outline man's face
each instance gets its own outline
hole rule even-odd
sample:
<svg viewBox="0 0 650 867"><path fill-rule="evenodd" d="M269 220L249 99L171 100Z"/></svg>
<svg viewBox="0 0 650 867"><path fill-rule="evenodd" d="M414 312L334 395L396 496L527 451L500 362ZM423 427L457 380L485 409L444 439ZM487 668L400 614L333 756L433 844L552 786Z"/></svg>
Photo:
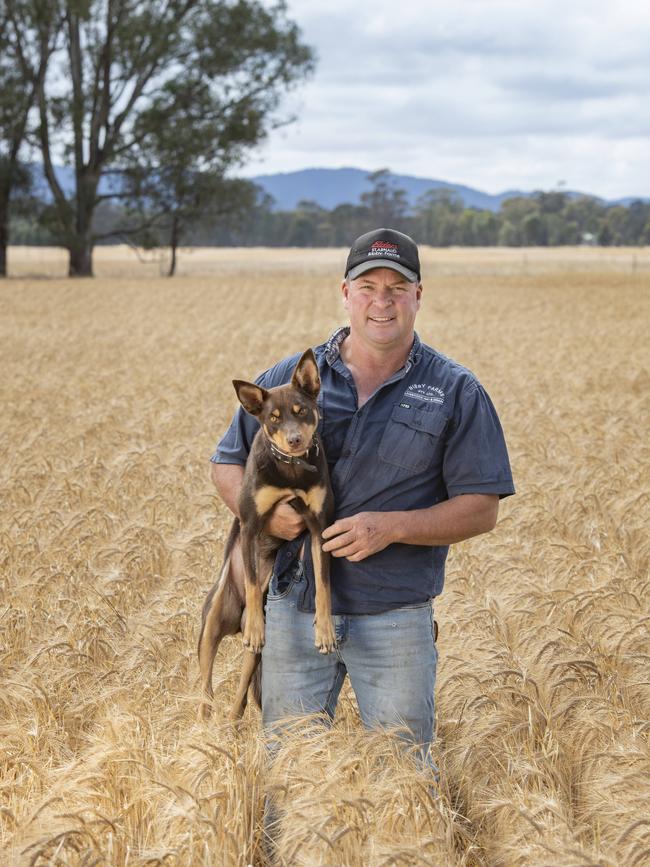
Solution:
<svg viewBox="0 0 650 867"><path fill-rule="evenodd" d="M379 267L366 272L348 284L345 280L342 285L344 305L349 314L352 332L373 347L390 348L410 344L416 315L419 308L422 290L421 284L409 283L407 279L391 268Z"/></svg>

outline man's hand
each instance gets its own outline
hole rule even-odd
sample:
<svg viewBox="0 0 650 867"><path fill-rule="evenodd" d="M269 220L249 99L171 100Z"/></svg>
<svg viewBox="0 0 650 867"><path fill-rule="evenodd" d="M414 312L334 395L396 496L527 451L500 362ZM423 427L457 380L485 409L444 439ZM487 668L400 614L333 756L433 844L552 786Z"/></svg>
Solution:
<svg viewBox="0 0 650 867"><path fill-rule="evenodd" d="M289 496L284 499L279 501L273 509L264 526L264 531L268 534L278 538L284 539L289 541L294 539L302 533L306 526L303 518L292 506L288 505L288 500L293 499L293 496Z"/></svg>
<svg viewBox="0 0 650 867"><path fill-rule="evenodd" d="M390 513L374 512L360 512L355 515L340 519L323 531L323 539L328 540L323 546L323 551L330 552L335 557L344 557L353 562L361 561L367 557L382 550L394 541L391 529L391 523L388 517Z"/></svg>
<svg viewBox="0 0 650 867"><path fill-rule="evenodd" d="M446 546L492 530L496 523L499 505L499 495L464 494L424 509L405 511L383 512L363 512L338 520L323 531L323 539L329 540L323 545L323 551L329 552L336 557L345 557L351 561L360 561L394 543L433 546Z"/></svg>

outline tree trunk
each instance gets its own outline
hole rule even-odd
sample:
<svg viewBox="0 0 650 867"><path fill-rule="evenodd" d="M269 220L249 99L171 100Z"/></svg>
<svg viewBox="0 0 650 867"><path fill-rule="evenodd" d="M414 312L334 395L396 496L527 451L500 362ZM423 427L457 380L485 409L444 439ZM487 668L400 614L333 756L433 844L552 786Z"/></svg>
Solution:
<svg viewBox="0 0 650 867"><path fill-rule="evenodd" d="M8 215L5 208L3 206L0 210L0 278L7 276L7 249L9 240L8 221Z"/></svg>
<svg viewBox="0 0 650 867"><path fill-rule="evenodd" d="M99 176L93 172L88 171L83 164L76 167L76 200L75 231L68 245L69 253L69 277L93 277L92 257L94 244L92 233L92 224L94 212L96 205L96 192Z"/></svg>
<svg viewBox="0 0 650 867"><path fill-rule="evenodd" d="M10 186L4 182L0 188L0 277L7 277L7 249L9 242L9 206Z"/></svg>
<svg viewBox="0 0 650 867"><path fill-rule="evenodd" d="M69 266L68 277L93 277L92 258L93 247L91 241L87 238L78 238L69 248Z"/></svg>
<svg viewBox="0 0 650 867"><path fill-rule="evenodd" d="M179 232L178 219L175 215L172 219L172 224L170 240L171 254L171 261L167 277L171 277L174 276L176 270L177 256L177 250L179 239Z"/></svg>

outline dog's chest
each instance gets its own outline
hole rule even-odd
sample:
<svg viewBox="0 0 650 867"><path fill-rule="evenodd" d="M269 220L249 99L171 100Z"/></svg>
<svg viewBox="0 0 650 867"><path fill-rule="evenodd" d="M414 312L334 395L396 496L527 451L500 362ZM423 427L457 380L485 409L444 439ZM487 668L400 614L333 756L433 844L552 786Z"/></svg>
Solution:
<svg viewBox="0 0 650 867"><path fill-rule="evenodd" d="M300 498L314 515L322 512L327 492L326 486L320 484L316 484L306 490L300 488L282 487L271 485L264 485L257 490L254 495L255 506L259 515L263 516L275 506L280 500L295 497Z"/></svg>

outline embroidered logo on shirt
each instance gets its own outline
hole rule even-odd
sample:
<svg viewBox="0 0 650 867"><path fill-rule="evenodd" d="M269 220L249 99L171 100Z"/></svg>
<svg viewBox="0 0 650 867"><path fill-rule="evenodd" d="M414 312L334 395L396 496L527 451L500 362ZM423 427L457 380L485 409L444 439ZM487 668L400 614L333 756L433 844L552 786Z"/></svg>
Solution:
<svg viewBox="0 0 650 867"><path fill-rule="evenodd" d="M404 394L404 398L417 399L428 402L443 404L445 399L445 392L437 386L425 383L418 383L410 386Z"/></svg>

